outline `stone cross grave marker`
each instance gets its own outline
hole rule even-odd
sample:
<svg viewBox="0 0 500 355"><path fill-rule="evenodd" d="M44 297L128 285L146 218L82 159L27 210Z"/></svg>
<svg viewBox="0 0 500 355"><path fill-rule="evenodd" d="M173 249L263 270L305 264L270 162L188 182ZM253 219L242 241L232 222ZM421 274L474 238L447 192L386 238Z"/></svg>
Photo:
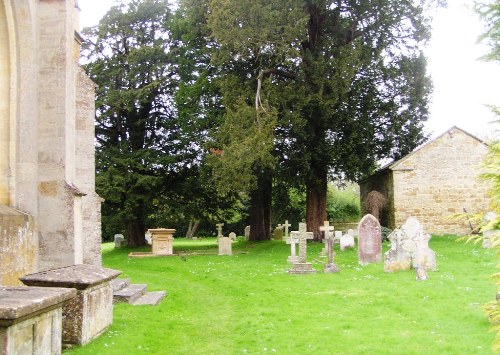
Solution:
<svg viewBox="0 0 500 355"><path fill-rule="evenodd" d="M292 226L288 223L288 220L285 220L285 223L283 224L284 230L284 236L286 239L289 235L289 231L288 228Z"/></svg>
<svg viewBox="0 0 500 355"><path fill-rule="evenodd" d="M290 244L291 248L291 254L288 258L287 261L293 264L297 263L298 261L298 257L296 254L296 245L298 242L297 234L300 232L291 232L290 236L284 238L286 244Z"/></svg>
<svg viewBox="0 0 500 355"><path fill-rule="evenodd" d="M294 267L287 272L294 274L305 274L314 273L317 271L312 268L312 264L307 262L307 240L315 238L312 232L307 232L307 227L306 223L299 223L299 229L298 233L294 233L294 236L298 239L299 249L298 262L294 264Z"/></svg>
<svg viewBox="0 0 500 355"><path fill-rule="evenodd" d="M216 224L218 235L217 233L217 238L219 238L223 237L222 231L222 227L225 225L223 223L219 223L217 224Z"/></svg>
<svg viewBox="0 0 500 355"><path fill-rule="evenodd" d="M381 246L381 229L380 224L376 217L370 214L366 214L361 220L358 226L358 260L360 265L365 265L371 263L381 262L382 255L381 254L382 249Z"/></svg>
<svg viewBox="0 0 500 355"><path fill-rule="evenodd" d="M326 241L326 245L328 258L328 261L324 268L324 273L333 273L341 271L334 262L334 257L335 253L333 248L334 236L332 232L334 228L333 226L329 226L329 222L324 220L324 226L319 227L320 231L324 232L324 241Z"/></svg>
<svg viewBox="0 0 500 355"><path fill-rule="evenodd" d="M324 221L324 225L319 227L320 232L323 232L324 236L323 240L324 246L324 247L320 253L321 256L325 256L328 255L328 241L331 237L334 230L334 227L329 225L329 221Z"/></svg>

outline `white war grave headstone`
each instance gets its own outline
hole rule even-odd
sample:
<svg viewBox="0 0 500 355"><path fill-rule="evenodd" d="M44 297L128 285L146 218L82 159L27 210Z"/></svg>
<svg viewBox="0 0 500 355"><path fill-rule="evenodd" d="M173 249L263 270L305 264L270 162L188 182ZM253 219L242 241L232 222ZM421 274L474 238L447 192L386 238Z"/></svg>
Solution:
<svg viewBox="0 0 500 355"><path fill-rule="evenodd" d="M328 241L332 236L334 229L334 227L329 225L329 221L324 221L324 222L323 226L320 226L319 229L324 235L323 242L325 247L321 250L320 255L323 256L327 256L328 254Z"/></svg>
<svg viewBox="0 0 500 355"><path fill-rule="evenodd" d="M381 235L381 229L380 224L376 217L370 214L366 214L360 221L358 227L358 260L360 265L365 265L371 263L381 262L382 256L381 252L382 250L381 244L382 240Z"/></svg>
<svg viewBox="0 0 500 355"><path fill-rule="evenodd" d="M312 232L307 232L307 227L306 223L299 223L299 232L293 231L292 234L292 238L298 239L299 251L298 262L294 264L292 269L289 269L288 273L295 274L308 274L316 272L311 263L307 263L307 240L314 237Z"/></svg>
<svg viewBox="0 0 500 355"><path fill-rule="evenodd" d="M436 260L434 251L431 250L428 245L431 235L425 232L421 223L415 217L409 217L401 227L394 230L388 237L391 243L391 249L384 254L384 272L392 272L400 270L409 270L414 267L417 276L417 280L423 280L427 279L426 270L436 270Z"/></svg>

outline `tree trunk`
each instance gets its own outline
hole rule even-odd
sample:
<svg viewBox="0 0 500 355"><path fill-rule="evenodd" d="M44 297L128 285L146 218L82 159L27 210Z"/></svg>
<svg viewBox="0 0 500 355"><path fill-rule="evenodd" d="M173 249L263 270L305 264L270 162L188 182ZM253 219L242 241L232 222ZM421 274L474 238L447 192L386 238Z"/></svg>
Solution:
<svg viewBox="0 0 500 355"><path fill-rule="evenodd" d="M326 172L324 172L316 175L322 175L324 176L319 176L314 180L310 181L307 185L306 208L306 216L307 230L314 233L314 240L322 241L322 234L319 229L319 228L327 218L326 206L327 184L327 179Z"/></svg>
<svg viewBox="0 0 500 355"><path fill-rule="evenodd" d="M142 246L147 244L145 237L145 226L144 209L142 205L136 208L133 216L125 221L125 236L127 240L129 246L133 247L137 247Z"/></svg>
<svg viewBox="0 0 500 355"><path fill-rule="evenodd" d="M270 218L271 204L272 178L270 172L260 172L258 178L257 188L250 193L250 233L249 240L253 241L270 240Z"/></svg>

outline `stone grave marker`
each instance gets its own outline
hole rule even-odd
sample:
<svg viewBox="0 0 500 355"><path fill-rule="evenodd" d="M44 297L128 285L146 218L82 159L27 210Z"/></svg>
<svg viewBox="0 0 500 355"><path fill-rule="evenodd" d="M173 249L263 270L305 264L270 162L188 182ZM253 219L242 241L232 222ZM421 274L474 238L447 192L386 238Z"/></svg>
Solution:
<svg viewBox="0 0 500 355"><path fill-rule="evenodd" d="M282 240L283 238L283 228L281 224L279 224L275 229L273 233L273 238L276 240Z"/></svg>
<svg viewBox="0 0 500 355"><path fill-rule="evenodd" d="M355 241L353 236L347 233L345 234L343 234L340 238L340 247L341 251L343 251L347 249L354 248L355 246Z"/></svg>
<svg viewBox="0 0 500 355"><path fill-rule="evenodd" d="M114 237L115 248L121 248L121 247L126 245L126 241L124 236L121 234L115 234Z"/></svg>
<svg viewBox="0 0 500 355"><path fill-rule="evenodd" d="M342 231L335 231L334 243L340 243L340 239L342 235Z"/></svg>
<svg viewBox="0 0 500 355"><path fill-rule="evenodd" d="M150 232L148 231L150 230L146 231L145 236L145 238L148 244L151 245L152 245L152 236Z"/></svg>
<svg viewBox="0 0 500 355"><path fill-rule="evenodd" d="M222 227L225 225L222 223L218 223L217 225L216 223L217 233L217 238L219 238L223 237L222 231Z"/></svg>
<svg viewBox="0 0 500 355"><path fill-rule="evenodd" d="M325 231L325 239L327 242L327 247L328 263L325 265L324 270L325 273L335 273L341 271L338 267L334 262L334 256L335 254L333 246L334 246L334 237L332 233L326 228ZM331 227L332 229L333 231L333 227Z"/></svg>
<svg viewBox="0 0 500 355"><path fill-rule="evenodd" d="M313 239L314 237L312 232L307 232L307 227L306 223L299 223L299 230L296 234L295 232L293 237L298 238L299 249L298 262L294 264L292 269L289 269L288 273L295 274L308 274L316 272L311 263L307 263L307 239Z"/></svg>
<svg viewBox="0 0 500 355"><path fill-rule="evenodd" d="M436 260L434 251L431 250L428 245L431 235L425 232L421 223L415 217L410 217L400 228L396 228L388 237L391 243L391 249L384 254L384 271L391 272L401 270L409 270L414 267L417 276L417 280L423 280L427 279L427 270L436 270Z"/></svg>
<svg viewBox="0 0 500 355"><path fill-rule="evenodd" d="M319 227L320 232L322 232L324 236L323 240L324 246L320 253L321 256L325 256L328 255L328 241L332 236L334 229L334 227L329 225L329 221L324 221L324 225Z"/></svg>
<svg viewBox="0 0 500 355"><path fill-rule="evenodd" d="M291 227L291 226L288 222L288 220L285 220L285 223L283 224L284 232L284 236L286 239L289 235L289 227Z"/></svg>
<svg viewBox="0 0 500 355"><path fill-rule="evenodd" d="M233 241L235 241L237 238L236 233L232 232L230 233L229 234L229 238Z"/></svg>
<svg viewBox="0 0 500 355"><path fill-rule="evenodd" d="M298 242L297 236L298 232L292 232L289 236L284 238L286 244L290 244L291 248L291 254L288 258L287 261L293 264L297 263L298 261L298 257L296 254L296 245Z"/></svg>
<svg viewBox="0 0 500 355"><path fill-rule="evenodd" d="M231 238L227 237L220 237L218 240L218 255L232 255L232 242Z"/></svg>
<svg viewBox="0 0 500 355"><path fill-rule="evenodd" d="M358 227L358 260L360 265L365 265L371 263L381 262L382 256L381 252L382 250L381 244L382 240L381 235L381 229L379 221L372 214L367 214L360 220Z"/></svg>
<svg viewBox="0 0 500 355"><path fill-rule="evenodd" d="M245 240L249 240L250 234L250 226L246 226L244 230L244 236Z"/></svg>

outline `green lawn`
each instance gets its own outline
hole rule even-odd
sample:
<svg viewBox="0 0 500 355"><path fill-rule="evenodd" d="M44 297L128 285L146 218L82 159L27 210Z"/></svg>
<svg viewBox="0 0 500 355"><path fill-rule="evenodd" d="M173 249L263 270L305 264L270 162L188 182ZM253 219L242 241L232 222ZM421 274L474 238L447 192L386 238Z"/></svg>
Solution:
<svg viewBox="0 0 500 355"><path fill-rule="evenodd" d="M479 246L456 241L452 236L431 238L430 246L437 254L438 271L430 272L428 281L417 282L413 271L390 274L383 272L383 263L361 267L357 264L356 251L336 252L336 263L342 269L339 274L287 275L289 246L279 241L255 243L241 242L233 244L233 256L202 255L182 257L128 258L129 249L114 250L112 243L103 245L103 263L105 267L118 269L134 283L147 283L150 290L168 290L168 295L159 306L136 306L121 304L114 306L114 323L106 333L86 346L70 349L67 354L272 354L489 354L494 335L489 330L488 321L480 306L495 297L496 288L490 276L495 272L495 251L483 249ZM174 250L217 249L214 239L191 241L175 240ZM318 257L322 245L315 243L308 245L308 259L320 272L326 259Z"/></svg>

